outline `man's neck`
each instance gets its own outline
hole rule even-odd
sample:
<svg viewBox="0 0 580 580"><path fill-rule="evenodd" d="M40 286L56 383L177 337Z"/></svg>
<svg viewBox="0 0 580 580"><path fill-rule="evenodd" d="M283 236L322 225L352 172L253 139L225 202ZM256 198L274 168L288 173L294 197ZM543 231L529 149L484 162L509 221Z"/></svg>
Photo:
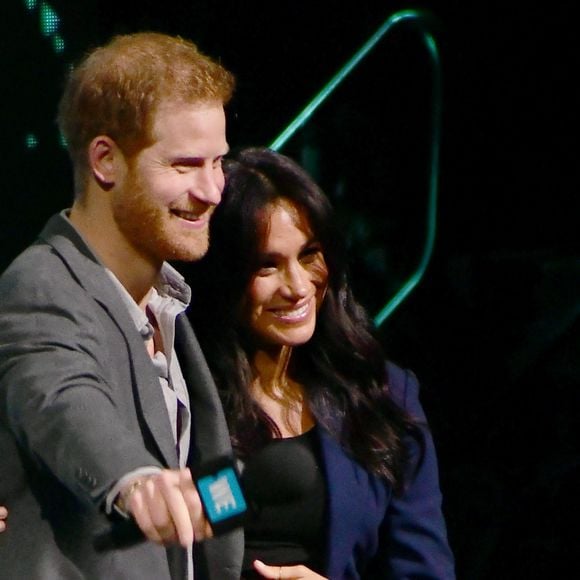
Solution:
<svg viewBox="0 0 580 580"><path fill-rule="evenodd" d="M118 229L114 221L105 208L95 211L78 202L74 203L69 216L71 222L104 266L114 274L140 307L144 309L147 303L152 288L156 283L163 263L154 263L129 244Z"/></svg>

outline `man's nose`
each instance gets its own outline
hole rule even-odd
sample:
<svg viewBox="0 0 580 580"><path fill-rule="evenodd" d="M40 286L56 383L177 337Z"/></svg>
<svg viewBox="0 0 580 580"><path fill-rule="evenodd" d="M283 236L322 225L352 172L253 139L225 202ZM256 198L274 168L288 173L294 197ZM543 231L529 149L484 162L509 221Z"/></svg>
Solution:
<svg viewBox="0 0 580 580"><path fill-rule="evenodd" d="M216 205L220 203L224 184L224 178L222 168L217 169L211 166L201 168L195 172L194 180L190 187L190 195L202 201L212 205Z"/></svg>

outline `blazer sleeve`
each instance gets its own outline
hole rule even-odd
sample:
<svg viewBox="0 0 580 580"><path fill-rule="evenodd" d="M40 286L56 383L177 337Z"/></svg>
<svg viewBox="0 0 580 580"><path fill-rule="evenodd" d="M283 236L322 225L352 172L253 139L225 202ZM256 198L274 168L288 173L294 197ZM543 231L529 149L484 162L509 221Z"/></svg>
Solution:
<svg viewBox="0 0 580 580"><path fill-rule="evenodd" d="M371 564L367 578L391 578L396 579L417 578L439 580L451 580L455 579L454 558L448 542L446 527L442 507L442 495L439 484L438 468L435 447L419 397L419 384L414 374L389 363L388 368L390 389L397 403L419 422L424 443L423 450L416 439L410 437L408 442L411 454L411 459L405 488L401 495L393 495L381 526L379 549Z"/></svg>
<svg viewBox="0 0 580 580"><path fill-rule="evenodd" d="M110 486L126 473L145 465L160 465L157 459L147 452L135 432L128 429L124 417L126 406L120 396L121 389L114 382L112 352L121 344L118 331L113 335L114 323L104 327L105 316L99 316L95 302L75 284L71 276L54 256L42 254L42 260L33 261L35 268L34 275L26 277L28 284L23 291L22 277L12 270L2 278L2 301L0 308L0 419L18 441L19 445L40 470L50 472L85 504L101 505ZM130 387L123 385L125 391L131 392Z"/></svg>

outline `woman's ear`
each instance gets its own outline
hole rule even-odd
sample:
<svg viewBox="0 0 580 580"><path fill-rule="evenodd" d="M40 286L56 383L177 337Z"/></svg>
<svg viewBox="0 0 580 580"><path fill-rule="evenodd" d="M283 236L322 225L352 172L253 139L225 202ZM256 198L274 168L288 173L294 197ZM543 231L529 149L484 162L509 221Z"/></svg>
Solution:
<svg viewBox="0 0 580 580"><path fill-rule="evenodd" d="M93 139L89 145L88 156L90 169L96 180L104 189L109 189L114 186L119 178L119 157L122 156L122 152L113 139L104 135L99 135Z"/></svg>

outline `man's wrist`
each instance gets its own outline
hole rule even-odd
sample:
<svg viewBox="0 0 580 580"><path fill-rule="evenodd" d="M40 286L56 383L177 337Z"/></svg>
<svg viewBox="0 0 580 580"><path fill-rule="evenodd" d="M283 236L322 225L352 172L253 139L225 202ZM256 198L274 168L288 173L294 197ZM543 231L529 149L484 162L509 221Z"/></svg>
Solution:
<svg viewBox="0 0 580 580"><path fill-rule="evenodd" d="M105 512L110 515L114 512L116 512L126 518L129 517L127 513L119 508L118 501L121 492L128 489L132 483L142 479L146 479L151 476L160 473L162 469L156 466L145 466L128 473L120 479L117 482L109 491L106 498L105 505ZM124 505L128 505L126 501Z"/></svg>
<svg viewBox="0 0 580 580"><path fill-rule="evenodd" d="M115 508L123 514L127 516L131 513L129 508L131 495L146 483L150 476L147 477L141 477L134 480L124 487L119 493L114 503Z"/></svg>

